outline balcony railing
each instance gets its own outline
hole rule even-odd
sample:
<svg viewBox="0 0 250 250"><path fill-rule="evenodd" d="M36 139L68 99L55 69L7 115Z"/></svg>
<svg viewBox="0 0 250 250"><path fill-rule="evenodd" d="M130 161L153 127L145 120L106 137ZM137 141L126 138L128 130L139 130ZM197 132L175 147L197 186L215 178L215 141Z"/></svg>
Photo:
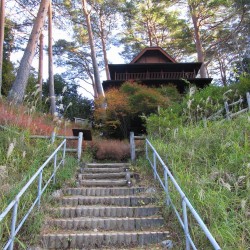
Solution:
<svg viewBox="0 0 250 250"><path fill-rule="evenodd" d="M195 72L145 72L143 73L115 73L115 80L136 80L155 79L179 79L183 78L186 79L195 78L196 76Z"/></svg>

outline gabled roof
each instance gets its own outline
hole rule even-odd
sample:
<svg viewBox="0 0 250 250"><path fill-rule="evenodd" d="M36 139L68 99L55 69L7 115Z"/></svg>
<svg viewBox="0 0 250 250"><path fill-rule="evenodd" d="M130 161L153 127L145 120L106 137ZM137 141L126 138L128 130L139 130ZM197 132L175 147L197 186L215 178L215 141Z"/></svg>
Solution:
<svg viewBox="0 0 250 250"><path fill-rule="evenodd" d="M160 47L147 47L141 51L130 63L131 64L138 63L138 61L144 57L146 57L151 51L151 53L154 52L161 56L161 57L165 58L166 62L177 63L175 59L173 58L166 52Z"/></svg>

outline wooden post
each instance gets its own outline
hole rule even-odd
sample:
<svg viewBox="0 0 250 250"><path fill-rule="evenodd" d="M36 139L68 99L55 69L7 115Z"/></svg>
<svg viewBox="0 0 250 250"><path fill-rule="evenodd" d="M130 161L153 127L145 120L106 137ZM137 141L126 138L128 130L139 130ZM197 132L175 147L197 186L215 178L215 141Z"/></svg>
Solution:
<svg viewBox="0 0 250 250"><path fill-rule="evenodd" d="M131 161L134 162L136 157L135 152L135 145L134 132L130 132L130 147Z"/></svg>
<svg viewBox="0 0 250 250"><path fill-rule="evenodd" d="M226 113L226 119L229 120L230 120L230 114L228 102L224 102Z"/></svg>
<svg viewBox="0 0 250 250"><path fill-rule="evenodd" d="M82 148L83 138L83 134L84 133L80 132L78 138L78 147L77 152L78 158L78 162L80 162L81 158Z"/></svg>
<svg viewBox="0 0 250 250"><path fill-rule="evenodd" d="M203 122L204 128L207 128L207 120L205 116L203 118Z"/></svg>
<svg viewBox="0 0 250 250"><path fill-rule="evenodd" d="M247 96L248 110L249 113L250 111L250 93L248 91L246 95Z"/></svg>

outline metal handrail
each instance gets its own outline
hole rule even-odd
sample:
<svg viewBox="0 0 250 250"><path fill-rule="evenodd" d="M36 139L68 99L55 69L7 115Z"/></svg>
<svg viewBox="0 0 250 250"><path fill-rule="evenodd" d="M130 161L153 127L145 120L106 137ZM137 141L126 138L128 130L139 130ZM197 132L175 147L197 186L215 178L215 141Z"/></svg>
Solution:
<svg viewBox="0 0 250 250"><path fill-rule="evenodd" d="M214 249L218 250L222 249L220 247L201 218L192 205L178 184L168 168L159 155L156 150L149 141L150 140L146 139L146 157L150 164L154 172L154 178L159 180L162 187L166 193L166 202L167 206L171 205L184 231L186 240L186 250L190 250L190 246L191 248L196 250L197 248L194 243L189 232L188 218L187 207L191 213L210 242L214 248ZM172 182L175 188L178 192L181 198L182 206L182 217L178 212L175 205L171 199L170 195L169 184L168 185L169 180ZM157 158L163 168L164 172L164 184L158 173L156 168L157 164ZM149 149L151 149L153 153L153 159L150 159L149 154Z"/></svg>
<svg viewBox="0 0 250 250"><path fill-rule="evenodd" d="M8 240L3 249L4 250L13 250L15 237L30 214L36 205L40 208L40 203L41 197L43 193L53 178L53 183L57 182L56 181L56 173L60 166L64 164L65 160L66 148L66 138L57 148L49 157L27 183L21 190L13 200L5 209L0 215L0 223L8 215L11 210L13 210L12 215L11 225L10 236ZM26 191L30 186L38 177L38 189L37 196L28 211L21 220L17 226L18 207L20 199ZM45 168L52 160L54 164L53 173L45 184L43 187L43 172ZM58 152L63 150L62 159L58 164Z"/></svg>

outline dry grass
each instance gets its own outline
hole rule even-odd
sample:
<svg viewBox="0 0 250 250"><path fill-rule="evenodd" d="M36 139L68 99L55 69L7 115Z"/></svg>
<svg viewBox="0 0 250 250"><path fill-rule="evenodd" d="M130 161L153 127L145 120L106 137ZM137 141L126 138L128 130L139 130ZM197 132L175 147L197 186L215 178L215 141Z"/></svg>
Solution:
<svg viewBox="0 0 250 250"><path fill-rule="evenodd" d="M102 140L93 144L95 154L94 155L97 160L110 160L123 161L128 159L130 155L130 146L128 142L127 141L113 140Z"/></svg>
<svg viewBox="0 0 250 250"><path fill-rule="evenodd" d="M52 132L56 130L57 134L68 135L72 135L72 124L64 121L58 118L54 119L51 115L39 113L30 113L28 108L24 107L25 106L19 105L18 107L10 105L0 100L0 125L17 127L20 129L28 130L31 134L42 135L51 135Z"/></svg>

